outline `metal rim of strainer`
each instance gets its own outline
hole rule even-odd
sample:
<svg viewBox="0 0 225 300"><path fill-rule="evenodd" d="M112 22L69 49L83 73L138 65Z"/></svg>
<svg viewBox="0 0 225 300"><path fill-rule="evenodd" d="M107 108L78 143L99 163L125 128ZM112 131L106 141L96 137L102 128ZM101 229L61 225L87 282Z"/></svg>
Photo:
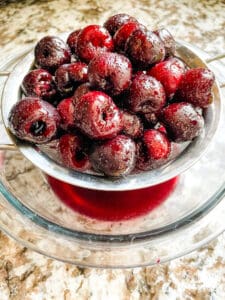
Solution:
<svg viewBox="0 0 225 300"><path fill-rule="evenodd" d="M74 171L64 167L44 154L35 147L22 142L17 139L9 132L8 125L8 118L10 110L15 103L21 98L21 91L20 87L22 80L28 71L32 68L34 59L33 50L20 60L9 74L4 86L1 101L1 111L5 129L14 145L19 149L24 156L45 173L57 179L70 184L84 188L96 190L111 191L125 191L139 189L153 186L166 181L180 174L192 166L201 156L205 151L212 140L218 127L222 110L220 88L217 80L213 87L213 96L214 100L212 105L204 111L205 123L205 128L204 133L189 144L182 153L171 162L166 165L154 170L128 175L126 177L112 178L90 174L86 174ZM177 42L177 46L176 55L186 62L190 67L201 67L208 68L207 63L202 59L189 47L187 43ZM9 144L9 149L14 148Z"/></svg>

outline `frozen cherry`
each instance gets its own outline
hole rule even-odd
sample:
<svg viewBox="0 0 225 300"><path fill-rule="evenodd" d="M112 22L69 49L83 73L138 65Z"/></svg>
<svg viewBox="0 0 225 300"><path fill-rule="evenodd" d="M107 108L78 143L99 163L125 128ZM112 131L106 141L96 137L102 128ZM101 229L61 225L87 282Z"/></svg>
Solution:
<svg viewBox="0 0 225 300"><path fill-rule="evenodd" d="M164 88L167 96L169 100L173 97L177 89L186 70L186 67L184 63L179 59L175 57L171 57L164 61L157 64L148 71L147 74L155 78L159 81L160 81Z"/></svg>
<svg viewBox="0 0 225 300"><path fill-rule="evenodd" d="M162 110L160 117L161 121L165 126L169 136L173 141L178 142L190 141L196 137L200 135L204 127L204 118L199 114L196 111L192 104L184 102L174 103L169 105Z"/></svg>
<svg viewBox="0 0 225 300"><path fill-rule="evenodd" d="M109 51L113 51L114 47L114 44L111 36L108 31L104 27L97 25L90 25L81 30L81 31L78 36L77 41L77 51L80 59L84 60L84 61L88 62L94 58L97 54Z"/></svg>
<svg viewBox="0 0 225 300"><path fill-rule="evenodd" d="M171 144L169 140L165 134L157 130L153 129L150 129L145 131L143 137L142 144L139 144L139 148L137 162L137 168L143 170L148 170L153 169L160 166L166 162L168 157L169 157L171 150Z"/></svg>
<svg viewBox="0 0 225 300"><path fill-rule="evenodd" d="M122 55L115 53L103 53L97 56L89 63L88 70L88 75L89 81L92 86L107 92L113 95L117 95L121 93L129 87L131 80L132 71L132 67L129 59Z"/></svg>
<svg viewBox="0 0 225 300"><path fill-rule="evenodd" d="M43 99L44 100L51 102L56 97L57 93L56 87L52 76L49 72L43 69L37 69L29 72L24 78L21 86L23 91L26 96L30 96L39 97Z"/></svg>
<svg viewBox="0 0 225 300"><path fill-rule="evenodd" d="M60 126L65 130L69 130L74 128L75 126L74 116L75 110L73 102L73 98L68 98L64 99L58 104L57 109L58 112L61 117L61 122Z"/></svg>
<svg viewBox="0 0 225 300"><path fill-rule="evenodd" d="M134 112L138 112L146 114L147 113L153 113L158 111L165 105L166 101L166 97L164 89L162 85L159 81L152 77L148 75L144 74L136 75L130 87L129 96L129 103L130 109Z"/></svg>
<svg viewBox="0 0 225 300"><path fill-rule="evenodd" d="M90 160L93 168L97 171L103 172L106 176L120 176L128 174L132 171L135 165L135 155L136 149L135 144L132 139L123 135L119 135L114 138L110 140L106 141L100 145L96 145L96 146L93 152L90 156Z"/></svg>
<svg viewBox="0 0 225 300"><path fill-rule="evenodd" d="M55 107L54 107L49 103L39 98L28 97L21 100L15 104L11 110L9 117L9 126L14 135L23 140L35 143L45 143L49 141L54 137L55 137L60 123L60 117Z"/></svg>
<svg viewBox="0 0 225 300"><path fill-rule="evenodd" d="M154 129L148 129L150 130L146 130L143 136L143 140L146 147L147 153L149 157L151 160L155 160L164 159L168 157L170 152L170 143L166 135L159 131Z"/></svg>
<svg viewBox="0 0 225 300"><path fill-rule="evenodd" d="M142 123L140 119L137 115L132 114L125 111L123 111L122 114L122 120L123 130L122 130L124 134L129 136L133 138L136 138L142 135L143 131L143 127Z"/></svg>
<svg viewBox="0 0 225 300"><path fill-rule="evenodd" d="M69 64L65 64L61 66L56 70L55 75L55 80L59 91L64 95L71 95L74 91L77 85L84 82L88 81L88 77L87 72L88 68L86 64L82 62L74 62L76 63Z"/></svg>
<svg viewBox="0 0 225 300"><path fill-rule="evenodd" d="M139 23L135 22L128 22L121 26L116 32L113 38L115 47L116 50L122 53L125 51L125 46L126 42L132 33L136 30L141 28L145 31L145 27Z"/></svg>
<svg viewBox="0 0 225 300"><path fill-rule="evenodd" d="M91 138L98 139L105 139L114 137L122 128L121 115L119 110L114 103L110 97L102 92L94 91L83 95L75 105L75 121L77 126L84 133Z"/></svg>
<svg viewBox="0 0 225 300"><path fill-rule="evenodd" d="M84 94L85 94L91 91L92 91L92 90L91 86L89 82L85 82L87 83L84 83L77 87L77 88L74 93L73 98L74 105Z"/></svg>
<svg viewBox="0 0 225 300"><path fill-rule="evenodd" d="M71 57L71 53L69 48L65 42L59 38L54 36L47 36L43 38L37 43L37 44L35 48L35 62L36 66L41 68L46 69L52 72L54 72L59 66L63 64L70 63Z"/></svg>
<svg viewBox="0 0 225 300"><path fill-rule="evenodd" d="M213 100L212 93L212 87L214 83L215 79L213 72L208 69L202 68L194 68L196 69L191 69L186 72L183 77L180 83L176 96L179 100L185 101L191 103L196 106L198 106L202 108L205 108L209 106Z"/></svg>
<svg viewBox="0 0 225 300"><path fill-rule="evenodd" d="M104 23L104 27L109 31L109 33L113 36L118 29L123 25L126 23L130 22L134 22L138 23L138 21L133 17L127 14L117 14L112 16Z"/></svg>
<svg viewBox="0 0 225 300"><path fill-rule="evenodd" d="M166 57L171 56L173 56L175 53L176 47L176 43L172 35L167 29L163 28L162 28L155 31L154 32L161 40L163 42L165 49L166 53Z"/></svg>
<svg viewBox="0 0 225 300"><path fill-rule="evenodd" d="M152 64L162 61L165 57L165 48L162 42L156 34L148 30L146 30L138 29L133 32L130 37L127 41L125 47L125 51L128 56L133 63L137 68L145 68L151 65Z"/></svg>
<svg viewBox="0 0 225 300"><path fill-rule="evenodd" d="M77 171L85 171L89 169L90 167L90 162L87 154L85 153L84 148L84 144L83 140L80 136L73 134L66 134L62 136L61 135L59 142L59 149L61 156L62 161L66 167L73 169Z"/></svg>
<svg viewBox="0 0 225 300"><path fill-rule="evenodd" d="M76 30L69 34L71 35L68 36L67 43L69 46L72 53L76 56L78 56L77 49L77 42L78 36L81 30L82 29L77 29L79 30Z"/></svg>

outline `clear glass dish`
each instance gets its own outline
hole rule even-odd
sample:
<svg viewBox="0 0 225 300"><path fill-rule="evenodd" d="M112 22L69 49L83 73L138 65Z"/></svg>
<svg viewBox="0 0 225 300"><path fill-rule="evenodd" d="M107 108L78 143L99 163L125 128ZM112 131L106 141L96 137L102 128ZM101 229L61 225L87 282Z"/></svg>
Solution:
<svg viewBox="0 0 225 300"><path fill-rule="evenodd" d="M63 204L55 195L51 189L41 171L17 151L6 151L2 152L0 171L0 228L27 247L45 255L67 262L83 266L122 268L150 265L160 262L164 262L185 254L201 246L219 234L224 230L225 204L224 196L225 190L225 162L224 158L225 144L223 137L225 129L224 109L220 124L212 142L200 160L185 172L180 175L175 190L161 205L144 215L129 220L119 221L100 221L74 211ZM210 67L219 77L225 69L222 63L215 63ZM194 47L204 59L206 54ZM6 69L11 65L5 63Z"/></svg>

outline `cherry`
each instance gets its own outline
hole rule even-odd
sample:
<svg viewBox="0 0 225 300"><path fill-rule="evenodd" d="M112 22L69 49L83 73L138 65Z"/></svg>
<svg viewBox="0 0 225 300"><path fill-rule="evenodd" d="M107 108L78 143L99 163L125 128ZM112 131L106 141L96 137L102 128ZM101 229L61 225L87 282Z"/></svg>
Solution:
<svg viewBox="0 0 225 300"><path fill-rule="evenodd" d="M54 72L59 66L63 64L70 63L71 59L71 53L69 48L65 42L64 44L64 41L57 37L53 36L46 36L39 41L35 47L35 62L36 66L51 71L49 72Z"/></svg>
<svg viewBox="0 0 225 300"><path fill-rule="evenodd" d="M110 140L104 142L100 145L96 145L94 150L90 157L91 162L94 169L103 173L108 176L120 176L128 174L132 171L135 165L135 144L132 139L123 135L119 135L114 138Z"/></svg>
<svg viewBox="0 0 225 300"><path fill-rule="evenodd" d="M30 96L39 97L47 101L52 102L57 95L57 91L53 77L49 72L43 69L37 69L29 72L24 78L21 86L23 91L26 96Z"/></svg>
<svg viewBox="0 0 225 300"><path fill-rule="evenodd" d="M161 61L164 60L165 56L165 48L162 42L156 34L148 30L137 29L132 33L130 37L127 41L125 47L125 51L128 56L135 66L140 69L141 68L146 68L153 64Z"/></svg>
<svg viewBox="0 0 225 300"><path fill-rule="evenodd" d="M109 31L109 33L113 36L120 27L126 23L131 22L138 22L135 18L127 14L117 14L112 16L104 23L104 27Z"/></svg>
<svg viewBox="0 0 225 300"><path fill-rule="evenodd" d="M134 112L138 112L146 114L147 113L153 113L158 111L165 105L166 101L166 97L164 89L161 83L154 78L148 75L144 74L139 74L135 76L130 87L129 96L129 101L128 99L130 109Z"/></svg>
<svg viewBox="0 0 225 300"><path fill-rule="evenodd" d="M140 29L146 30L146 28L142 25L136 22L128 22L124 24L118 29L113 37L115 48L118 52L124 53L125 51L125 45L128 39L132 33L136 30L142 28Z"/></svg>
<svg viewBox="0 0 225 300"><path fill-rule="evenodd" d="M148 129L150 130L146 130L143 136L143 140L146 147L147 153L149 157L151 160L155 160L164 159L168 157L170 152L170 143L166 135L159 131L154 129Z"/></svg>
<svg viewBox="0 0 225 300"><path fill-rule="evenodd" d="M97 91L93 91L83 95L75 104L75 118L76 126L85 134L91 138L98 139L105 139L114 137L122 128L121 113L112 100L109 96L102 92Z"/></svg>
<svg viewBox="0 0 225 300"><path fill-rule="evenodd" d="M77 44L78 36L81 30L82 29L77 29L79 30L76 30L71 33L70 34L67 39L67 43L69 46L71 51L75 56L76 57L78 56L77 49Z"/></svg>
<svg viewBox="0 0 225 300"><path fill-rule="evenodd" d="M61 118L61 122L60 126L65 130L69 130L75 128L75 124L74 117L75 110L73 102L73 98L65 98L67 99L63 99L59 104L58 103L57 110Z"/></svg>
<svg viewBox="0 0 225 300"><path fill-rule="evenodd" d="M88 68L86 64L82 62L74 62L76 63L61 65L56 71L55 75L55 79L58 89L61 93L63 95L68 96L66 95L71 95L74 91L77 85L84 82L88 81L88 79L87 72Z"/></svg>
<svg viewBox="0 0 225 300"><path fill-rule="evenodd" d="M161 39L161 41L163 42L165 49L165 53L166 57L175 55L176 45L176 43L172 35L168 30L164 28L161 28L153 32Z"/></svg>
<svg viewBox="0 0 225 300"><path fill-rule="evenodd" d="M85 82L87 83L84 83L77 87L77 88L74 93L73 97L73 101L75 105L76 103L81 97L87 93L92 91L92 90L91 86L89 82Z"/></svg>
<svg viewBox="0 0 225 300"><path fill-rule="evenodd" d="M129 136L133 138L136 138L142 135L143 130L143 126L139 117L138 116L125 111L123 111L122 114L122 120L123 130L122 130L124 134Z"/></svg>
<svg viewBox="0 0 225 300"><path fill-rule="evenodd" d="M103 53L109 51L113 51L114 47L113 41L111 36L108 31L104 27L97 25L90 25L82 29L77 38L77 51L80 59L85 60L83 61L89 62L98 54Z"/></svg>
<svg viewBox="0 0 225 300"><path fill-rule="evenodd" d="M196 106L198 106L202 108L206 108L207 107L211 104L213 100L212 93L212 87L214 83L215 79L213 72L208 69L202 68L194 68L196 69L191 69L186 72L183 77L180 83L176 96L179 100L184 101L191 103Z"/></svg>
<svg viewBox="0 0 225 300"><path fill-rule="evenodd" d="M39 98L29 97L24 98L15 104L11 110L9 117L9 126L14 135L21 139L34 143L45 143L49 141L56 136L57 132L60 122L60 117L55 107L54 107L49 103Z"/></svg>
<svg viewBox="0 0 225 300"><path fill-rule="evenodd" d="M88 156L84 151L84 144L83 140L80 136L73 134L66 134L62 136L61 136L59 140L59 149L61 156L62 161L65 166L69 168L73 169L77 171L85 171L89 169L90 168L90 164Z"/></svg>
<svg viewBox="0 0 225 300"><path fill-rule="evenodd" d="M111 94L112 95L118 95L128 88L130 84L131 80L132 71L132 67L129 59L122 55L115 53L103 53L97 56L89 63L88 70L88 75L89 81L92 86L102 90Z"/></svg>
<svg viewBox="0 0 225 300"><path fill-rule="evenodd" d="M157 64L148 71L147 74L155 78L159 81L160 81L164 88L168 99L172 99L175 93L178 88L184 74L186 70L186 67L184 63L179 59L175 57L171 57L164 61Z"/></svg>
<svg viewBox="0 0 225 300"><path fill-rule="evenodd" d="M178 142L190 141L196 137L200 135L204 127L204 119L201 115L197 113L193 105L189 103L183 102L178 103L174 103L169 105L162 110L160 118L162 122L165 126L169 136L173 141Z"/></svg>
<svg viewBox="0 0 225 300"><path fill-rule="evenodd" d="M138 145L138 149L137 168L143 170L148 170L153 169L162 165L166 163L171 151L171 144L169 140L165 134L155 129L150 129L145 131L143 137L142 141L143 142Z"/></svg>

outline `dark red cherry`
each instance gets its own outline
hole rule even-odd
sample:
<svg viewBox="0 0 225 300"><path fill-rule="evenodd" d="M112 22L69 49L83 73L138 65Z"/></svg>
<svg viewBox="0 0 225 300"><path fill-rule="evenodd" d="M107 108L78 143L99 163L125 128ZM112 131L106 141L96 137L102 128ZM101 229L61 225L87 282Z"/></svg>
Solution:
<svg viewBox="0 0 225 300"><path fill-rule="evenodd" d="M114 137L122 128L121 113L112 100L109 96L102 92L97 91L93 91L83 95L75 104L75 118L76 126L79 127L82 132L91 138L96 139L106 139Z"/></svg>
<svg viewBox="0 0 225 300"><path fill-rule="evenodd" d="M104 142L100 145L96 145L96 146L93 152L90 156L90 158L93 168L97 171L103 172L106 176L120 176L128 174L132 171L135 165L135 144L132 139L123 135L119 135L114 138L110 140Z"/></svg>
<svg viewBox="0 0 225 300"><path fill-rule="evenodd" d="M87 83L84 83L78 86L75 91L73 97L72 96L74 104L84 95L87 93L92 91L92 90L91 86L89 82L85 82Z"/></svg>
<svg viewBox="0 0 225 300"><path fill-rule="evenodd" d="M53 36L47 36L43 38L37 43L37 44L35 48L35 63L37 67L45 69L51 71L49 72L54 72L58 67L64 64L70 63L71 59L71 54L70 50L68 46L64 41L57 37Z"/></svg>
<svg viewBox="0 0 225 300"><path fill-rule="evenodd" d="M24 78L21 86L23 91L26 96L30 96L39 97L49 102L52 102L57 95L57 91L53 77L49 72L43 69L36 69L31 71L24 77Z"/></svg>
<svg viewBox="0 0 225 300"><path fill-rule="evenodd" d="M153 64L161 61L164 60L165 56L165 48L162 42L156 34L148 30L146 31L147 30L138 29L133 32L130 37L127 41L125 47L125 51L128 56L135 66L135 67L139 69L142 68L146 68Z"/></svg>
<svg viewBox="0 0 225 300"><path fill-rule="evenodd" d="M122 113L121 111L122 117L122 122L123 128L122 130L124 134L129 136L133 138L136 138L142 135L143 131L143 125L139 117L138 116L125 111L123 111Z"/></svg>
<svg viewBox="0 0 225 300"><path fill-rule="evenodd" d="M88 156L84 151L84 144L83 140L80 136L73 134L66 134L62 136L61 137L59 141L59 149L61 156L62 161L65 166L69 168L73 169L77 171L85 171L89 169L90 168L90 164Z"/></svg>
<svg viewBox="0 0 225 300"><path fill-rule="evenodd" d="M125 45L128 39L134 31L141 28L141 29L146 30L144 26L139 23L135 22L130 22L123 24L116 32L113 38L114 42L115 48L118 52L124 53L125 51Z"/></svg>
<svg viewBox="0 0 225 300"><path fill-rule="evenodd" d="M184 74L185 74L186 69L186 65L179 59L175 57L171 57L164 61L157 64L148 71L147 74L155 78L159 81L160 81L164 88L168 99L172 99L172 98L177 90Z"/></svg>
<svg viewBox="0 0 225 300"><path fill-rule="evenodd" d="M128 88L131 82L132 68L131 64L128 58L122 55L115 53L103 53L97 56L89 63L88 70L88 75L89 81L92 86L102 90L112 95L118 95Z"/></svg>
<svg viewBox="0 0 225 300"><path fill-rule="evenodd" d="M138 144L137 163L137 168L141 170L150 170L160 166L166 163L171 151L171 144L169 140L165 134L157 130L153 129L150 129L145 131L143 137L142 142Z"/></svg>
<svg viewBox="0 0 225 300"><path fill-rule="evenodd" d="M114 47L114 44L111 36L107 30L107 29L101 26L97 25L90 25L81 30L81 31L78 36L77 41L77 51L80 59L85 61L86 62L90 62L96 55L101 53L113 51Z"/></svg>
<svg viewBox="0 0 225 300"><path fill-rule="evenodd" d="M138 22L135 18L127 14L117 14L112 16L104 23L104 27L109 31L109 33L113 36L115 33L120 27L126 23L131 22Z"/></svg>
<svg viewBox="0 0 225 300"><path fill-rule="evenodd" d="M14 105L10 112L9 119L9 125L11 132L19 138L33 143L44 143L49 142L52 138L56 136L57 132L60 122L60 117L55 107L54 107L49 103L45 101L38 98L27 97L22 99Z"/></svg>
<svg viewBox="0 0 225 300"><path fill-rule="evenodd" d="M55 75L55 79L57 87L61 94L66 96L68 95L70 96L74 91L78 84L83 83L88 81L88 78L87 73L88 67L85 63L81 62L74 62L76 63L61 65L56 71Z"/></svg>
<svg viewBox="0 0 225 300"><path fill-rule="evenodd" d="M74 116L75 110L73 102L73 98L68 98L64 99L58 104L57 109L58 112L61 117L61 121L60 126L65 130L69 130L75 128L75 123Z"/></svg>
<svg viewBox="0 0 225 300"><path fill-rule="evenodd" d="M77 42L78 36L81 30L82 29L77 29L79 30L76 30L69 34L71 35L68 36L67 43L69 46L71 51L75 56L76 57L78 56L77 49Z"/></svg>
<svg viewBox="0 0 225 300"><path fill-rule="evenodd" d="M137 113L138 112L146 114L147 113L154 113L158 111L165 105L166 101L166 97L164 89L162 85L159 81L152 77L148 75L144 74L136 75L130 87L129 96L129 106L132 111Z"/></svg>
<svg viewBox="0 0 225 300"><path fill-rule="evenodd" d="M152 160L166 159L169 155L170 151L170 143L166 135L159 131L154 129L150 129L145 131L143 137L143 141L145 145L149 158Z"/></svg>
<svg viewBox="0 0 225 300"><path fill-rule="evenodd" d="M200 135L204 127L204 118L199 114L197 112L192 104L184 102L174 103L169 105L162 110L160 117L161 122L165 125L168 135L173 141L178 142L190 141L196 137Z"/></svg>
<svg viewBox="0 0 225 300"><path fill-rule="evenodd" d="M186 72L183 77L180 83L178 90L176 94L176 97L182 101L185 101L191 103L196 106L198 106L202 108L206 108L207 107L211 104L213 100L212 91L212 87L214 83L215 79L213 72L208 69L202 68L194 68L196 69L191 69Z"/></svg>
<svg viewBox="0 0 225 300"><path fill-rule="evenodd" d="M168 30L164 28L161 28L153 32L161 39L162 43L163 42L165 49L166 54L165 52L166 57L170 56L174 56L175 54L176 47L176 43L172 35Z"/></svg>

